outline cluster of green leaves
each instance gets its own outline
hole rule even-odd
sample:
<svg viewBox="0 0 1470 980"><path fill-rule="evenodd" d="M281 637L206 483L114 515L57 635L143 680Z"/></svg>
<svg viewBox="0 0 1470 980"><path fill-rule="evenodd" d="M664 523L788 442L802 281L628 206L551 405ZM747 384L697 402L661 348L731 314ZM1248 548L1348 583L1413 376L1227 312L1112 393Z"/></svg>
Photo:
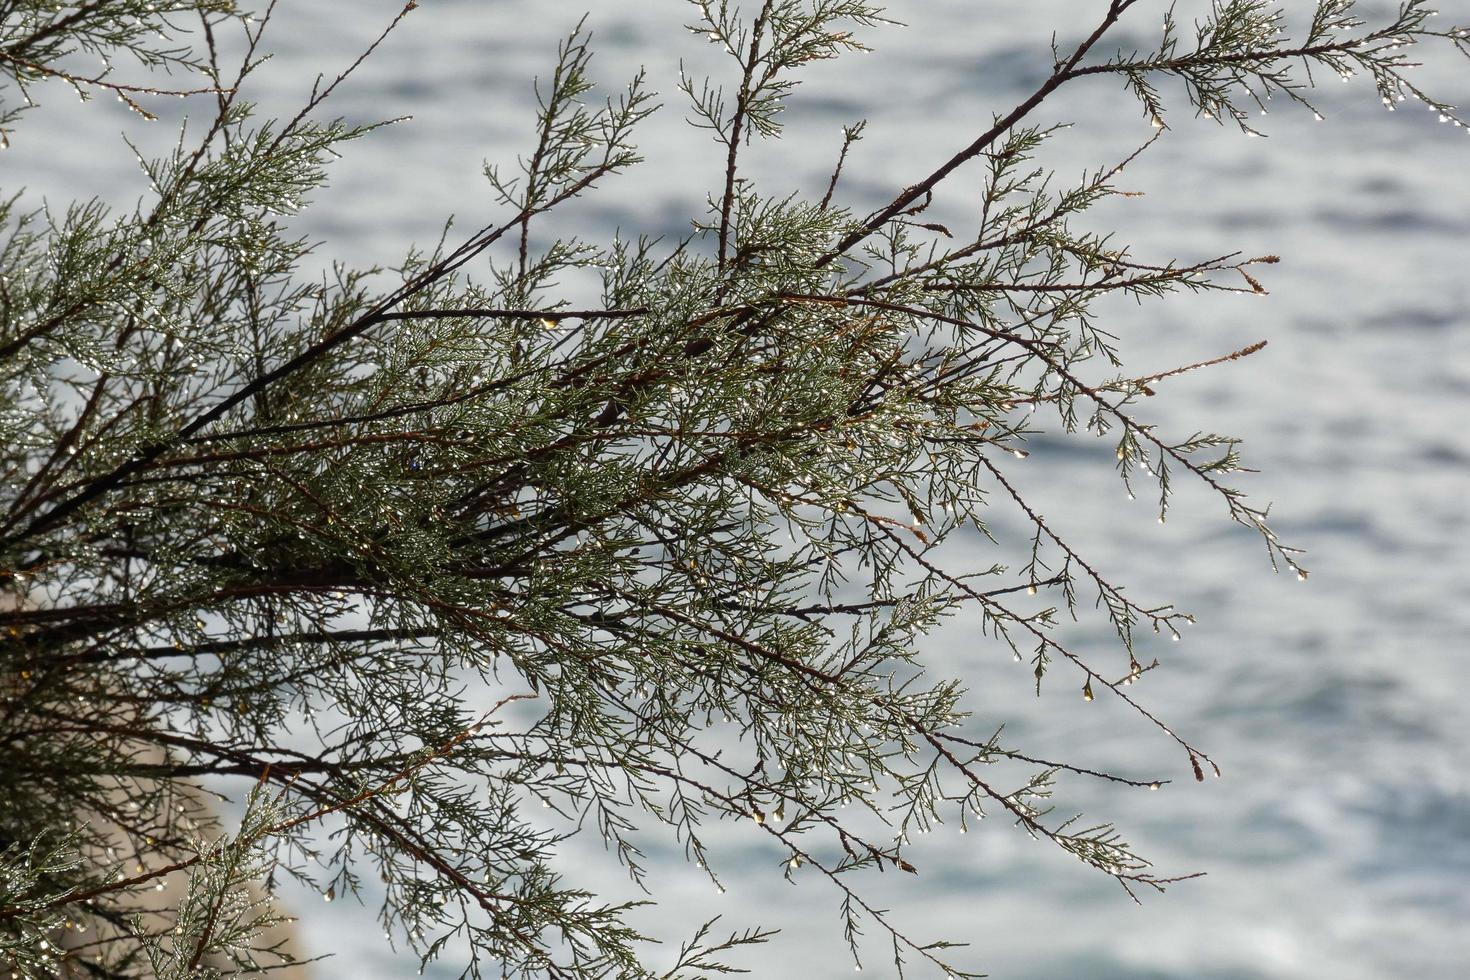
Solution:
<svg viewBox="0 0 1470 980"><path fill-rule="evenodd" d="M536 219L639 162L631 134L654 105L641 76L612 98L597 98L583 29L569 36L540 95L534 147L514 171L486 168L501 214L473 233L409 253L399 267L302 275L311 244L288 229L341 145L368 131L317 119L347 69L288 121L256 119L246 97L271 11L252 21L222 2L15 2L1 3L4 120L13 120L43 76L131 98L145 89L67 69L73 51L132 52L145 68L193 68L217 111L164 158L143 162L152 193L130 214L89 203L35 212L12 198L0 213L0 651L0 955L30 974L181 977L249 971L269 964L270 903L247 888L296 877L327 896L379 894L384 931L426 961L454 953L468 976L650 976L648 949L626 912L552 870L566 833L599 832L636 881L645 873L641 839L661 828L722 888L707 826L743 819L768 838L787 878L820 878L836 888L855 959L865 917L889 938L896 971L913 959L964 976L945 943L912 938L860 894L858 871L918 870L905 855L909 834L998 813L1134 890L1168 885L1111 827L1052 816L1049 798L1058 771L1156 789L1161 780L1035 758L967 728L962 685L923 676L923 636L962 611L1035 673L1124 701L1180 749L1198 779L1212 762L1136 698L1135 628L1177 632L1187 615L1130 599L1031 507L1006 473L1048 412L1063 431L1116 437L1120 476L1156 484L1162 520L1176 470L1212 487L1282 565L1306 573L1228 476L1241 467L1234 439L1204 433L1174 440L1132 417L1130 405L1174 373L1131 377L1092 308L1099 298L1217 289L1263 292L1249 268L1273 257L1147 262L1078 219L1115 189L1126 160L1058 190L1033 158L1062 128L1028 122L1053 91L1076 78L1119 73L1162 128L1161 78L1180 78L1198 111L1241 120L1241 103L1302 93L1311 65L1371 71L1382 90L1428 99L1405 80L1402 45L1442 39L1465 49L1465 30L1434 31L1417 1L1380 28L1359 24L1348 0L1322 0L1302 42L1283 36L1280 11L1263 0L1220 1L1187 46L1170 19L1157 52L1104 59L1095 52L1138 2L1113 0L1038 89L947 161L866 217L839 207L841 169L863 126L850 126L822 195L768 197L739 173L752 140L774 136L802 65L861 47L853 32L882 25L881 10L855 0L767 0L752 11L698 0L691 30L726 46L730 86L682 77L695 122L726 149L706 210L685 242L538 240ZM1015 506L1034 529L1030 561L1020 568L948 569L936 549L953 533L983 533L990 506ZM1058 643L1053 627L1092 594L1119 641L1117 664L1095 662ZM972 161L984 177L979 222L957 233L924 215L948 175ZM757 929L719 940L703 926L661 975L672 980L726 970L728 954L770 935ZM208 796L231 785L254 788L241 827L228 835ZM574 308L557 283L588 271L601 277L600 303ZM227 71L213 37L224 29L244 32L244 61ZM155 895L170 879L188 882L161 906Z"/></svg>
<svg viewBox="0 0 1470 980"><path fill-rule="evenodd" d="M120 80L117 62L132 63L154 75L207 73L208 62L202 49L180 29L182 17L237 15L236 0L158 0L149 4L131 0L94 0L82 4L57 0L8 0L0 5L0 21L6 30L0 42L0 69L12 88L0 110L0 149L8 145L8 133L22 112L34 106L31 91L40 81L62 81L84 102L99 92L111 93L145 118L154 118L141 100L151 96L183 96L209 93L210 88L179 88L149 84L133 84ZM100 60L100 68L85 64L84 55Z"/></svg>

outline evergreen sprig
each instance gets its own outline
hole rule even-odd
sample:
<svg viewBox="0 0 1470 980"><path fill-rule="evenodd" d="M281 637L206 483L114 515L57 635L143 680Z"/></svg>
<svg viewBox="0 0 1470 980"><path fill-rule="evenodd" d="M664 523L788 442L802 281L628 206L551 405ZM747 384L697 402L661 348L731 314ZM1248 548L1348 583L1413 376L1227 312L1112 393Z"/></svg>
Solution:
<svg viewBox="0 0 1470 980"><path fill-rule="evenodd" d="M975 698L924 671L924 636L961 614L1036 678L1122 701L1179 750L1198 780L1215 762L1138 696L1137 628L1178 635L1189 614L1134 597L1065 539L1065 516L1043 518L1010 475L1047 416L1065 436L1114 438L1121 480L1154 487L1163 521L1177 477L1199 481L1263 539L1273 564L1308 573L1230 477L1245 468L1233 437L1172 434L1135 416L1134 403L1179 374L1250 356L1264 343L1150 375L1131 371L1093 307L1101 298L1212 290L1265 293L1258 269L1276 258L1145 259L1086 221L1138 153L1062 186L1034 159L1066 129L1031 120L1060 86L1118 75L1164 137L1169 81L1198 112L1240 125L1277 94L1306 105L1315 70L1369 74L1389 104L1416 98L1457 124L1458 116L1412 83L1405 49L1435 41L1466 51L1465 28L1436 29L1425 4L1407 1L1386 24L1366 23L1351 0L1322 0L1296 36L1282 8L1265 0L1219 0L1190 33L1168 16L1156 51L1102 56L1111 31L1137 17L1138 0L1111 0L1030 96L868 216L841 207L841 177L864 126L849 126L822 195L768 196L742 173L742 153L775 135L803 66L862 48L884 13L858 0L766 0L753 10L696 0L690 30L724 46L733 65L723 82L682 75L677 85L725 158L690 240L541 241L541 218L640 162L633 132L656 105L642 75L608 98L592 82L590 34L579 24L540 87L531 150L514 169L486 167L497 210L475 232L409 252L396 268L303 273L312 244L289 229L346 144L371 130L320 118L333 93L412 8L289 120L259 119L246 97L271 23L224 0L0 2L0 132L9 132L47 79L114 93L145 115L149 98L193 92L216 110L162 158L141 161L150 195L125 214L92 202L29 211L17 196L0 205L0 672L0 958L27 976L181 977L251 973L292 958L271 894L287 878L337 896L378 896L384 931L423 962L452 957L465 976L692 978L735 970L740 950L773 934L695 927L661 975L627 912L552 869L567 834L595 833L640 884L650 835L664 833L722 889L710 824L735 819L767 839L785 877L831 885L856 962L876 928L896 964L973 977L946 941L915 937L863 896L863 871L923 872L907 857L910 835L998 815L1139 893L1192 876L1156 873L1111 824L1053 812L1058 773L1155 790L1168 779L1043 758L967 729ZM1030 558L1022 567L954 568L940 546L955 534L990 536L990 507L1013 508L1031 528ZM975 227L949 229L925 212L966 164L982 185ZM1090 600L1119 641L1115 655L1080 654L1054 628ZM574 306L561 282L592 272L600 298ZM226 67L215 36L243 31L243 61ZM246 794L244 818L227 821L213 796ZM100 75L76 68L79 52L105 60ZM113 73L131 59L142 82Z"/></svg>

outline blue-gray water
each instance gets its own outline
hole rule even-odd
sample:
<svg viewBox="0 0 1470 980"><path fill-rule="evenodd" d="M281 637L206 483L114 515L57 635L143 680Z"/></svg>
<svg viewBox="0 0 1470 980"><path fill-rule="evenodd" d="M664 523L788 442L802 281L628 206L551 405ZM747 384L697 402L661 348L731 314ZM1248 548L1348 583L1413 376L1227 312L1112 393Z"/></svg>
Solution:
<svg viewBox="0 0 1470 980"><path fill-rule="evenodd" d="M917 934L972 942L972 964L1002 978L1446 978L1470 976L1470 666L1470 537L1470 138L1418 107L1386 114L1366 84L1330 82L1319 95L1325 123L1285 107L1258 122L1270 139L1251 139L1175 111L1167 138L1131 167L1122 184L1148 193L1099 208L1094 227L1118 229L1140 256L1197 259L1235 250L1284 257L1264 274L1271 297L1184 297L1113 311L1109 324L1142 374L1270 340L1252 359L1165 383L1150 412L1174 434L1206 428L1246 436L1253 498L1274 500L1283 537L1308 548L1309 584L1271 574L1260 542L1226 522L1219 500L1188 490L1163 528L1111 478L1110 446L1042 438L1012 473L1070 539L1141 598L1176 602L1201 620L1182 642L1156 651L1168 664L1141 689L1148 704L1220 761L1226 776L1196 786L1178 754L1146 725L1068 690L1033 699L1026 670L960 623L933 639L935 672L966 676L981 729L1007 720L1014 739L1038 754L1177 778L1160 794L1068 785L1069 799L1117 821L1161 870L1210 872L1136 908L1115 885L999 822L962 837L944 829L916 843L917 880L873 879L874 895ZM302 226L327 241L321 260L392 261L410 241L430 242L450 211L470 223L490 213L479 164L528 150L529 86L587 2L428 0L335 102L352 119L415 116L353 147ZM865 211L930 170L1033 86L1047 66L1050 30L1069 38L1101 3L992 4L911 0L891 8L910 27L871 34L877 52L813 71L787 114L788 138L748 154L766 189L822 190L844 122L872 120L844 181L845 203ZM643 133L647 165L565 212L556 228L603 239L613 232L682 232L715 183L720 154L684 124L673 69L716 65L710 48L681 30L685 5L666 0L594 4L598 76L616 82L644 63L668 105ZM664 910L646 924L674 939L707 914L783 927L784 935L745 962L761 977L785 980L849 976L831 891L813 879L789 888L775 874L776 853L736 831L724 836L726 895L668 854L651 881ZM143 189L116 129L144 130L112 102L84 108L58 89L3 158L5 188L26 184L58 201L94 194L124 202ZM267 112L291 113L317 70L336 71L380 30L396 3L285 0L255 92ZM1063 181L1125 155L1152 131L1114 82L1076 82L1040 118L1078 122L1048 153ZM304 908L311 950L338 954L318 975L412 976L413 964L390 956L367 910ZM1470 105L1470 65L1442 55L1422 71L1426 82ZM590 843L574 867L595 885L628 890ZM890 976L880 941L869 954L867 975ZM1143 3L1133 21L1152 31L1161 6ZM1445 1L1446 18L1470 23L1470 3ZM1106 642L1101 626L1072 634L1080 644ZM976 544L974 564L994 560Z"/></svg>

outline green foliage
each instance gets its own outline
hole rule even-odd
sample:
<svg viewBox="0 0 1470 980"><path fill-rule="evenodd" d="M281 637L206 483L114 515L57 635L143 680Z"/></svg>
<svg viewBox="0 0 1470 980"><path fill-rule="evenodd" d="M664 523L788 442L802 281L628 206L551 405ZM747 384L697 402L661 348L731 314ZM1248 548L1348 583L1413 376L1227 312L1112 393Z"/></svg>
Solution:
<svg viewBox="0 0 1470 980"><path fill-rule="evenodd" d="M995 813L1137 892L1170 885L1107 824L1053 815L1049 799L1059 771L1153 789L1164 780L1042 760L965 727L971 706L960 683L923 675L924 635L963 614L1047 683L1126 701L1202 775L1214 762L1136 698L1135 629L1177 633L1187 614L1137 602L1067 543L1006 476L1048 414L1062 432L1113 439L1124 484L1153 484L1162 521L1180 475L1216 491L1234 520L1260 533L1273 563L1307 574L1230 477L1243 468L1234 438L1168 435L1132 416L1132 405L1169 378L1258 348L1143 378L1130 374L1092 306L1113 293L1145 300L1184 290L1265 291L1251 269L1275 257L1147 261L1083 222L1132 157L1061 188L1033 160L1064 128L1029 121L1053 90L1092 75L1119 75L1163 136L1170 80L1198 112L1238 123L1276 94L1306 103L1314 69L1371 74L1385 99L1416 98L1455 116L1409 82L1402 48L1432 40L1467 50L1464 28L1437 29L1419 1L1380 26L1362 23L1351 0L1323 0L1297 40L1271 2L1221 0L1189 36L1169 16L1157 51L1103 57L1098 49L1139 3L1113 0L1038 89L946 162L866 217L839 207L841 169L863 126L849 127L825 194L771 198L739 174L742 148L781 133L779 112L805 65L863 47L853 32L885 25L880 9L854 0L767 0L756 11L696 0L690 29L730 52L728 80L679 79L693 122L726 150L691 240L536 241L536 219L639 162L632 134L655 106L641 75L607 99L596 95L586 31L568 36L540 96L531 152L513 169L486 168L498 214L475 233L409 253L397 268L300 273L311 246L285 224L327 178L330 159L367 130L317 118L349 68L289 120L257 120L245 95L268 29L226 2L0 2L0 126L11 127L47 78L145 107L150 96L193 92L216 111L163 158L143 162L152 192L134 210L0 208L0 739L0 955L29 975L182 977L250 972L290 953L262 938L276 920L266 893L285 877L308 882L327 896L378 895L388 935L425 961L452 955L466 976L649 976L649 946L613 905L551 869L565 834L599 831L636 882L645 871L640 839L662 831L719 885L706 828L716 820L751 820L781 854L785 874L833 887L857 959L864 921L889 939L894 963L969 976L947 943L909 937L861 896L862 870L918 871L904 854L910 834ZM946 568L936 547L963 528L987 534L989 507L1017 507L1035 535L1024 567ZM769 932L691 927L667 980L724 973ZM971 162L984 188L976 227L950 230L923 215L948 176ZM1114 660L1084 658L1054 638L1060 618L1085 616L1088 599L1120 638ZM77 52L197 80L174 90L77 73ZM600 304L573 308L559 283L588 273L601 277ZM210 792L250 792L243 822L228 835ZM244 62L223 67L215 32L244 32ZM886 825L876 837L843 807Z"/></svg>
<svg viewBox="0 0 1470 980"><path fill-rule="evenodd" d="M0 148L7 146L10 129L22 112L36 105L31 96L38 82L52 79L66 83L84 102L99 91L109 92L144 117L153 118L141 101L148 96L205 94L216 91L214 87L180 88L118 81L118 61L140 66L155 74L208 73L209 62L183 26L184 21L238 16L236 0L159 0L147 4L132 0L92 0L83 4L51 0L8 0L0 5L4 33L0 48L0 70L11 88L0 111ZM101 67L77 68L81 54L100 59Z"/></svg>

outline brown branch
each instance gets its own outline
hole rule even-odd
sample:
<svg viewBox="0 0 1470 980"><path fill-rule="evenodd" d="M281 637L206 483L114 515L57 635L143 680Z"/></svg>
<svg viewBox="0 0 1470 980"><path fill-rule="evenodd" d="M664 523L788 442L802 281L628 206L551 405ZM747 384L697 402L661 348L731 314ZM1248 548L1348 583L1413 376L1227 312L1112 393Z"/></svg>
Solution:
<svg viewBox="0 0 1470 980"><path fill-rule="evenodd" d="M1183 366L1155 374L1133 379L1131 383L1142 387L1155 382L1174 377L1196 370L1238 360L1256 353L1263 349L1269 344L1265 339L1225 355Z"/></svg>
<svg viewBox="0 0 1470 980"><path fill-rule="evenodd" d="M1067 61L1058 65L1050 77L1029 97L995 122L993 126L923 179L907 187L888 204L865 220L860 227L848 233L830 250L815 261L815 268L824 267L850 250L922 198L931 194L934 188L958 168L983 152L1002 135L1038 107L1058 88L1073 77L1073 71L1086 55L1116 23L1133 0L1113 3L1101 23L1074 51Z"/></svg>
<svg viewBox="0 0 1470 980"><path fill-rule="evenodd" d="M753 24L749 48L744 65L744 71L738 92L730 130L726 140L728 146L718 239L717 259L718 267L722 272L726 267L731 216L736 190L737 159L750 99L753 95L752 84L756 68L759 63L759 47L773 0L765 0Z"/></svg>

